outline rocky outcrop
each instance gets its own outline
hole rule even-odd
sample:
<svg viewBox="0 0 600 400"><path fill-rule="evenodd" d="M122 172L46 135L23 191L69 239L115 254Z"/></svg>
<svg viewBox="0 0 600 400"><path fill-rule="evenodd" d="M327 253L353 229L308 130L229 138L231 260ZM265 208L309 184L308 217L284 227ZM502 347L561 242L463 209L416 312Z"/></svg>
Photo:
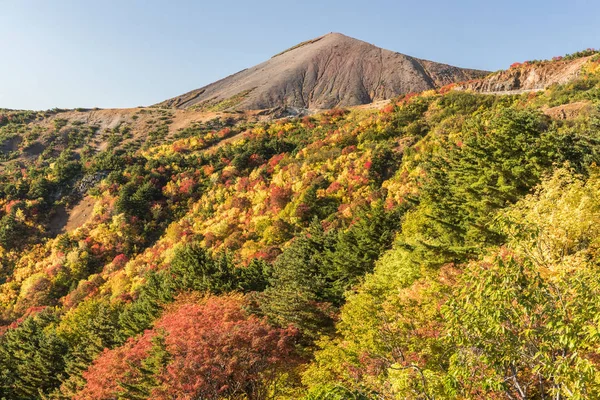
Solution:
<svg viewBox="0 0 600 400"><path fill-rule="evenodd" d="M557 61L530 64L521 64L504 71L493 73L484 78L456 85L456 90L470 90L483 93L508 94L531 91L542 90L554 84L563 84L571 81L577 78L580 74L583 66L589 61L591 57L584 57L573 60Z"/></svg>

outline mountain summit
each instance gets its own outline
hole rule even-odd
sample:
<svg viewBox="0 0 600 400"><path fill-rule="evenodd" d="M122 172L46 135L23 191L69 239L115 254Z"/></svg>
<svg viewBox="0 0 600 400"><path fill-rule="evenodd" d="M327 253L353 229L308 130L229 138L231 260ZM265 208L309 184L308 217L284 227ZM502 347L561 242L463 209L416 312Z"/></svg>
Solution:
<svg viewBox="0 0 600 400"><path fill-rule="evenodd" d="M269 60L201 88L162 102L157 105L161 107L186 108L192 107L223 110L228 109L248 110L281 107L293 107L313 109L327 109L340 106L353 106L391 98L399 95L431 89L455 82L463 81L484 76L488 72L461 68L416 58L380 48L368 43L337 33L331 33L299 44L274 56Z"/></svg>

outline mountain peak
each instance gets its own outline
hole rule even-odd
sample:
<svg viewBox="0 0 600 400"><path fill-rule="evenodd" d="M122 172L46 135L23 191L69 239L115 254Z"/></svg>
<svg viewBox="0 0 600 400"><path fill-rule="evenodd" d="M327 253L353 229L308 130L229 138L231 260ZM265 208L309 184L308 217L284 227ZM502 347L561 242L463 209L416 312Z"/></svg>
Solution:
<svg viewBox="0 0 600 400"><path fill-rule="evenodd" d="M222 110L229 109L247 110L286 107L321 109L358 105L391 98L411 92L418 92L439 87L450 83L467 80L485 75L484 71L469 70L419 59L377 47L365 42L334 31L325 35L299 43L275 55L270 59L254 67L239 72L209 85L163 102L157 105L161 107L187 108L191 107Z"/></svg>
<svg viewBox="0 0 600 400"><path fill-rule="evenodd" d="M322 36L322 38L328 38L347 39L351 40L360 41L359 39L346 35L342 33L336 32L331 32Z"/></svg>

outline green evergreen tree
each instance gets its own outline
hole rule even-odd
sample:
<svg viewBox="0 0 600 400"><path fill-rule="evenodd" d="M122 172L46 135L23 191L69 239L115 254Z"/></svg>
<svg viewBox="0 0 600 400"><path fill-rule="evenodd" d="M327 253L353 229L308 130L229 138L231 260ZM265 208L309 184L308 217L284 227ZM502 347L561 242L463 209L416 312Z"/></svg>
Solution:
<svg viewBox="0 0 600 400"><path fill-rule="evenodd" d="M35 316L26 318L18 327L7 331L0 339L0 360L2 360L3 368L1 375L0 389L6 398L18 400L33 399L40 399L59 386L64 372L65 364L64 356L68 349L67 345L54 331L49 325L57 321L57 316L51 311L45 310Z"/></svg>
<svg viewBox="0 0 600 400"><path fill-rule="evenodd" d="M326 257L326 251L333 246L332 236L324 231L319 221L315 218L306 233L297 238L277 259L273 267L273 275L269 286L259 297L260 308L271 320L281 326L294 325L307 334L315 335L331 326L332 319L323 309L318 307L318 303L328 301L330 282L325 278L329 263Z"/></svg>
<svg viewBox="0 0 600 400"><path fill-rule="evenodd" d="M152 323L160 313L164 305L169 303L173 300L175 292L175 285L171 275L166 271L162 271L157 273L153 272L149 273L137 299L128 305L119 317L119 321L120 329L118 335L119 339L123 341L142 332L150 327Z"/></svg>
<svg viewBox="0 0 600 400"><path fill-rule="evenodd" d="M171 262L170 272L173 276L173 284L180 290L187 290L206 291L217 294L231 290L233 278L232 273L232 265L227 255L223 255L215 261L211 256L206 249L196 244L186 244L177 250Z"/></svg>
<svg viewBox="0 0 600 400"><path fill-rule="evenodd" d="M152 348L150 349L148 357L143 360L140 365L134 365L134 369L138 373L139 377L132 382L121 382L120 384L123 390L119 395L119 399L134 400L145 400L151 398L151 394L152 390L160 385L160 381L157 378L168 363L170 356L166 349L165 338L159 335L152 338Z"/></svg>
<svg viewBox="0 0 600 400"><path fill-rule="evenodd" d="M399 211L386 212L382 201L377 201L369 207L360 211L356 221L347 231L339 231L335 246L327 251L330 268L324 272L332 284L329 290L329 297L335 304L340 305L343 300L344 291L358 282L361 277L373 270L376 261L385 251L391 247L395 234L399 227Z"/></svg>
<svg viewBox="0 0 600 400"><path fill-rule="evenodd" d="M272 272L272 268L268 263L261 259L252 259L248 266L244 267L236 267L234 270L235 279L234 277L235 287L242 292L263 292L268 286L270 277Z"/></svg>

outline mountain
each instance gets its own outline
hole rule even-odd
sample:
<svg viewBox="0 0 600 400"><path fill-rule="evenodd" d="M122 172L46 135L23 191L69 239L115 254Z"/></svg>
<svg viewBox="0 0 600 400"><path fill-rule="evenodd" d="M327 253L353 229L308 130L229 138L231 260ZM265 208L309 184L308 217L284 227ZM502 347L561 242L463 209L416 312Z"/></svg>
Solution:
<svg viewBox="0 0 600 400"><path fill-rule="evenodd" d="M379 48L371 44L337 33L332 33L301 43L274 56L269 60L201 88L162 102L157 105L161 107L252 110L279 107L291 107L313 109L326 109L364 104L387 99L412 92L419 92L440 87L455 82L464 81L485 76L488 72L461 68L420 59L399 53Z"/></svg>

